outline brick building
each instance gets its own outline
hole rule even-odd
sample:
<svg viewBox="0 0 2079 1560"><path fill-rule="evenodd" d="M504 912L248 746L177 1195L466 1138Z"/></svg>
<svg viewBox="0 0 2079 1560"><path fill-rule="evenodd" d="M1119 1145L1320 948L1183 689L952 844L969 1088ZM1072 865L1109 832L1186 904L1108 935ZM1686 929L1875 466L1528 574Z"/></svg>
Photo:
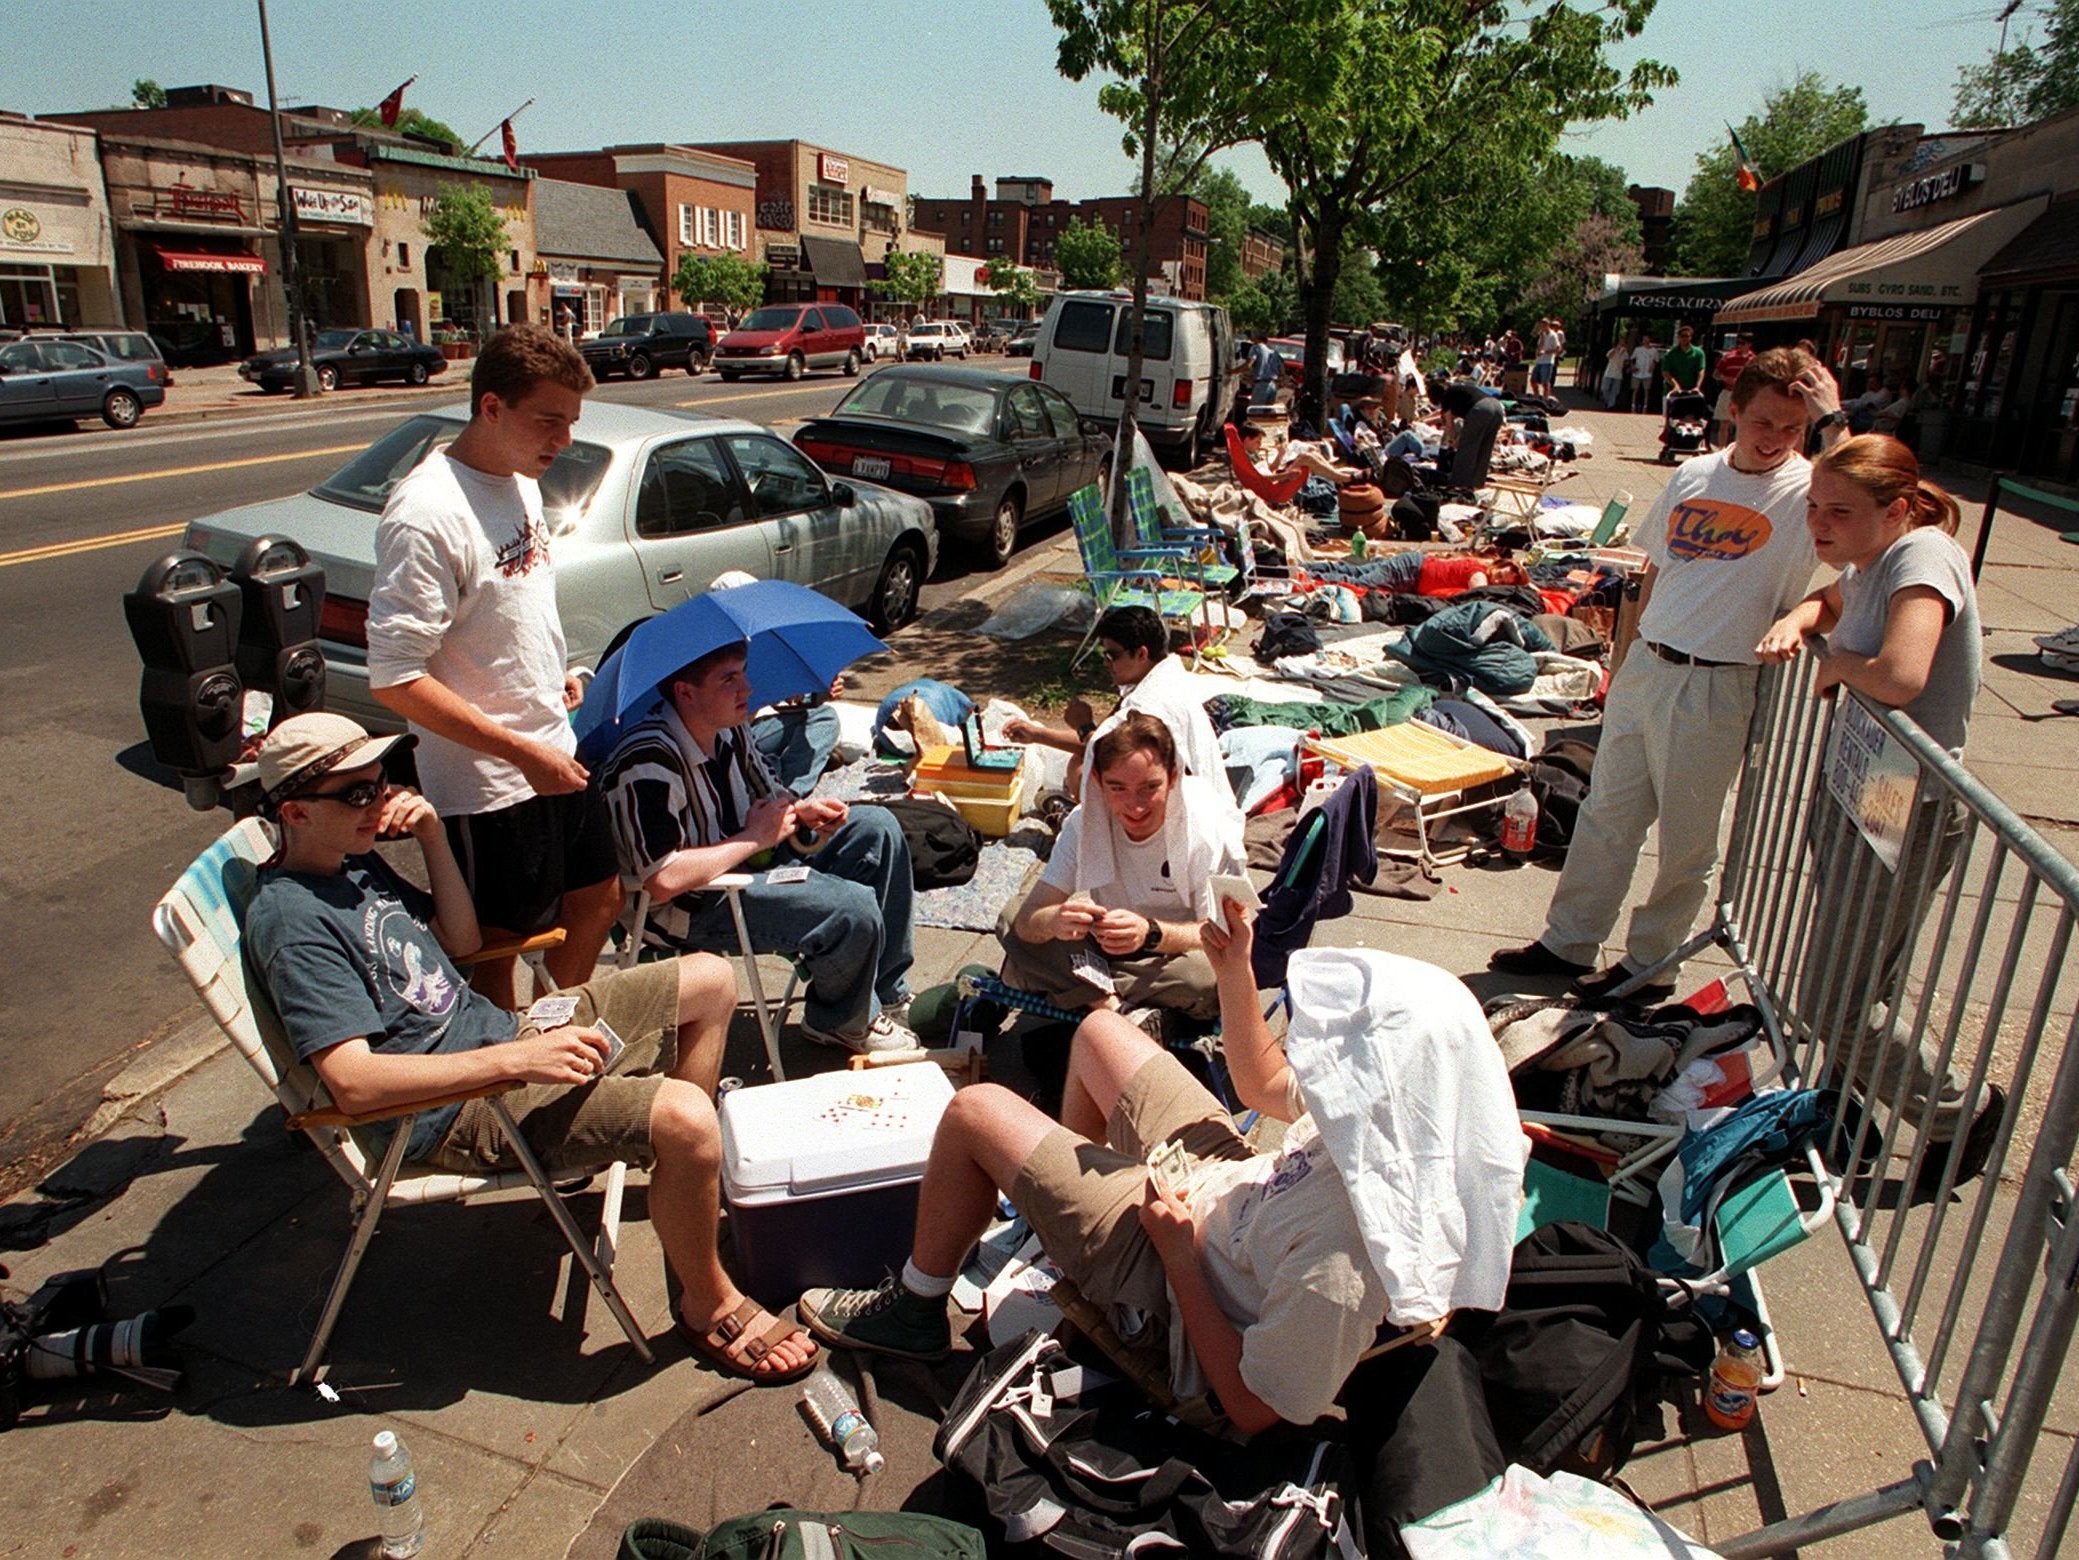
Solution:
<svg viewBox="0 0 2079 1560"><path fill-rule="evenodd" d="M1103 197L1074 202L1055 198L1051 181L1037 176L999 177L993 199L984 178L976 174L967 199L917 199L913 216L917 227L944 235L947 254L1008 258L1037 272L1043 290L1058 286L1055 243L1072 218L1087 224L1099 220L1119 234L1129 266L1138 240L1139 200L1129 196ZM1148 275L1157 290L1192 300L1205 297L1205 261L1209 236L1207 207L1193 197L1164 201L1153 231Z"/></svg>
<svg viewBox="0 0 2079 1560"><path fill-rule="evenodd" d="M907 170L799 140L699 143L702 150L749 163L756 171L755 256L767 264L766 297L768 302L817 301L842 303L866 314L871 304L868 286L891 250L919 247L906 243Z"/></svg>
<svg viewBox="0 0 2079 1560"><path fill-rule="evenodd" d="M1669 255L1671 222L1675 203L1675 193L1667 188L1631 185L1626 192L1637 210L1641 222L1644 274L1655 276L1665 275Z"/></svg>
<svg viewBox="0 0 2079 1560"><path fill-rule="evenodd" d="M557 180L625 191L634 200L643 226L662 256L656 303L664 307L680 307L667 288L683 254L728 255L749 261L760 259L756 242L757 173L749 161L671 142L613 146L596 151L523 154L521 163ZM638 312L650 305L634 301L638 287L623 284L615 302L606 305L615 313Z"/></svg>
<svg viewBox="0 0 2079 1560"><path fill-rule="evenodd" d="M1254 282L1265 275L1282 270L1285 247L1284 241L1276 235L1250 228L1245 235L1240 268L1244 279Z"/></svg>

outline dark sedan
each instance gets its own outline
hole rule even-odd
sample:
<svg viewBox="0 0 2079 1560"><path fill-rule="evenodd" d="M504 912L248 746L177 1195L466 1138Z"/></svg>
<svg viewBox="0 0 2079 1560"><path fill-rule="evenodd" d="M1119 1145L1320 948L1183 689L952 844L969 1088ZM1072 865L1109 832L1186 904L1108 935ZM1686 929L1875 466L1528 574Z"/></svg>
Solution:
<svg viewBox="0 0 2079 1560"><path fill-rule="evenodd" d="M880 370L848 392L831 414L809 420L794 434L795 445L832 475L873 481L927 499L941 529L974 547L991 567L1000 566L1012 556L1021 527L1065 509L1070 494L1098 478L1108 456L1111 440L1100 424L1080 418L1066 398L1048 386L985 369L934 365L896 365Z"/></svg>
<svg viewBox="0 0 2079 1560"><path fill-rule="evenodd" d="M312 339L312 360L320 389L328 392L344 384L367 384L391 378L413 386L425 384L431 376L443 372L447 364L439 348L420 344L394 332L382 330L325 329L317 332ZM298 355L293 348L254 355L241 365L239 375L270 394L295 388Z"/></svg>

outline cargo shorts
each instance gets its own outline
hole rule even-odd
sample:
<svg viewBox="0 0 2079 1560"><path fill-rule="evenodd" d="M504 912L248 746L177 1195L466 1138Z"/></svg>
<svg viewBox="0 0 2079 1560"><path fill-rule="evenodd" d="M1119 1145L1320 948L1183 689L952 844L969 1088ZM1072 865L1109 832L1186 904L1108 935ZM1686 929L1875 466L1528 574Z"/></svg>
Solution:
<svg viewBox="0 0 2079 1560"><path fill-rule="evenodd" d="M618 1160L645 1168L653 1162L649 1120L665 1075L677 1060L678 961L662 960L608 973L563 994L578 1000L569 1024L583 1028L602 1019L626 1042L626 1049L609 1074L585 1085L525 1084L498 1097L551 1177L596 1171ZM488 1099L468 1100L426 1162L463 1174L518 1168L518 1160ZM522 1018L515 1040L540 1032L540 1027Z"/></svg>

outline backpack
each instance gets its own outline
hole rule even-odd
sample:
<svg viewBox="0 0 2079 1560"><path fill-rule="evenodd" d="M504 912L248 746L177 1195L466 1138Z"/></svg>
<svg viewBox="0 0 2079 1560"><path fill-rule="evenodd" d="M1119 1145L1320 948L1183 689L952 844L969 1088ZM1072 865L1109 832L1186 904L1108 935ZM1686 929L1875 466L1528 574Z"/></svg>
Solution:
<svg viewBox="0 0 2079 1560"><path fill-rule="evenodd" d="M914 889L921 890L964 885L972 880L978 864L983 838L955 809L939 802L915 799L897 799L854 804L881 807L892 813L902 831L910 854Z"/></svg>
<svg viewBox="0 0 2079 1560"><path fill-rule="evenodd" d="M639 1519L624 1529L617 1560L986 1560L982 1536L972 1528L932 1515L903 1512L850 1511L837 1513L807 1512L782 1505L724 1521L705 1535L666 1519Z"/></svg>
<svg viewBox="0 0 2079 1560"><path fill-rule="evenodd" d="M1539 807L1538 826L1532 854L1539 859L1558 860L1565 857L1591 786L1594 747L1578 740L1564 739L1552 743L1530 763L1526 779Z"/></svg>
<svg viewBox="0 0 2079 1560"><path fill-rule="evenodd" d="M1603 1230L1570 1220L1542 1227L1517 1243L1503 1309L1489 1318L1475 1318L1463 1336L1480 1363L1489 1411L1504 1456L1543 1475L1560 1469L1603 1480L1622 1468L1640 1437L1660 1435L1660 1405L1672 1385L1708 1369L1715 1346L1709 1327L1690 1309L1672 1313L1654 1274L1634 1252Z"/></svg>

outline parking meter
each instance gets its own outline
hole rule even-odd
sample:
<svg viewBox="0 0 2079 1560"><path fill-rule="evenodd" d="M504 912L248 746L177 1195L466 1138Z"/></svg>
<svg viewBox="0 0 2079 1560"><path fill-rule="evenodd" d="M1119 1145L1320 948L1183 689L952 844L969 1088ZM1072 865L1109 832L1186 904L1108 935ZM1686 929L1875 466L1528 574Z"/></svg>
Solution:
<svg viewBox="0 0 2079 1560"><path fill-rule="evenodd" d="M230 574L242 595L243 611L237 634L236 668L245 688L268 691L274 699L270 727L291 716L323 708L327 669L317 640L325 594L325 573L296 542L281 536L263 535L246 546Z"/></svg>
<svg viewBox="0 0 2079 1560"><path fill-rule="evenodd" d="M123 597L125 616L143 663L140 705L154 757L185 776L210 774L232 763L240 749L243 688L234 662L242 613L241 592L213 560L197 552L177 552L161 558L145 569L136 590Z"/></svg>

